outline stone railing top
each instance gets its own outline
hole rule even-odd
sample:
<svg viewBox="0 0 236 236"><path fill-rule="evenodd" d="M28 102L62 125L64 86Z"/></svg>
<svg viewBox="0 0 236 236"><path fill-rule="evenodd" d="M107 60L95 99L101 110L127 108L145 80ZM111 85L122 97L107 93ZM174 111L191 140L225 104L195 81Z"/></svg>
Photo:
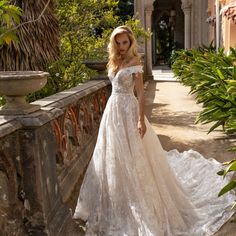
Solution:
<svg viewBox="0 0 236 236"><path fill-rule="evenodd" d="M0 116L0 137L3 137L10 133L12 133L21 128L22 127L21 123L16 120L15 117L8 117Z"/></svg>
<svg viewBox="0 0 236 236"><path fill-rule="evenodd" d="M110 84L109 80L91 80L75 87L58 93L33 102L32 104L37 104L41 106L41 110L26 115L16 116L0 116L0 138L5 136L18 130L23 126L28 127L34 127L42 125L54 119L62 114L64 109L69 105L76 103L79 99L100 89L101 88L106 86Z"/></svg>
<svg viewBox="0 0 236 236"><path fill-rule="evenodd" d="M92 93L101 88L109 84L109 80L91 80L89 81L72 88L44 98L36 101L31 104L36 104L41 105L42 108L52 107L61 108L66 107L69 103L73 103L80 98L85 96L88 94Z"/></svg>

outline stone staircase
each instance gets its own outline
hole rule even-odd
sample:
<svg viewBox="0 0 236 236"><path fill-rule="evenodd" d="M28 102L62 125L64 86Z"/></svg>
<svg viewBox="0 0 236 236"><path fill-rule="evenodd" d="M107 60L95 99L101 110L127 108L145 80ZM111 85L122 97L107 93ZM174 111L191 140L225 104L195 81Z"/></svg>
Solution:
<svg viewBox="0 0 236 236"><path fill-rule="evenodd" d="M155 66L157 67L153 67L153 76L155 81L165 81L172 82L170 81L176 82L176 78L174 78L174 75L170 68L167 66Z"/></svg>

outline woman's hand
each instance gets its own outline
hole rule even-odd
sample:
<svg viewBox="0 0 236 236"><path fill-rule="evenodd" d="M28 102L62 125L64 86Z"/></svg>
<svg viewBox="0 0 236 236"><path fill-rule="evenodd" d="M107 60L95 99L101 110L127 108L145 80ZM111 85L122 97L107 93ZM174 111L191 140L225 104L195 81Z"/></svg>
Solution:
<svg viewBox="0 0 236 236"><path fill-rule="evenodd" d="M142 139L145 134L146 132L146 126L144 121L138 121L138 130L141 137Z"/></svg>

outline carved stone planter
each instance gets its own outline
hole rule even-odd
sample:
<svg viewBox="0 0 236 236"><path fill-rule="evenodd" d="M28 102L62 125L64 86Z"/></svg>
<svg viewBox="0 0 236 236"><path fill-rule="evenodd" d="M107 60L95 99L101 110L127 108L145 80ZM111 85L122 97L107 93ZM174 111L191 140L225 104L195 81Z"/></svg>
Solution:
<svg viewBox="0 0 236 236"><path fill-rule="evenodd" d="M99 74L103 74L104 73L106 69L107 61L84 61L83 64L84 64L89 68L93 70L96 70Z"/></svg>
<svg viewBox="0 0 236 236"><path fill-rule="evenodd" d="M87 60L89 61L84 61L83 64L84 64L90 69L95 70L98 74L96 75L91 77L92 80L101 80L108 79L106 71L106 67L108 62L106 61L91 61Z"/></svg>
<svg viewBox="0 0 236 236"><path fill-rule="evenodd" d="M4 96L6 100L6 104L2 107L0 107L0 115L22 115L26 114L31 113L40 109L40 106L31 104L28 103L25 98L27 94L34 92L39 90L45 86L47 82L47 76L50 75L46 72L38 71L0 71L0 95Z"/></svg>

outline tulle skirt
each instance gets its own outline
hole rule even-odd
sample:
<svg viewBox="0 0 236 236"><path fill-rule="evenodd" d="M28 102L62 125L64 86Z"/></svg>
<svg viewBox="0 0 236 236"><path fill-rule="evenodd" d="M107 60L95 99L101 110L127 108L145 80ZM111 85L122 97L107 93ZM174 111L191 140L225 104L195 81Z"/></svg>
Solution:
<svg viewBox="0 0 236 236"><path fill-rule="evenodd" d="M230 208L235 197L232 193L218 198L217 195L221 188L227 183L228 179L223 180L216 174L221 168L221 164L213 159L206 159L197 152L191 150L180 153L176 150L168 152L164 151L157 136L146 118L147 132L142 140L137 130L138 103L135 97L129 94L112 94L108 102L102 118L96 145L93 156L86 172L80 192L74 218L80 218L86 221L86 235L119 236L198 236L212 235L234 214Z"/></svg>

